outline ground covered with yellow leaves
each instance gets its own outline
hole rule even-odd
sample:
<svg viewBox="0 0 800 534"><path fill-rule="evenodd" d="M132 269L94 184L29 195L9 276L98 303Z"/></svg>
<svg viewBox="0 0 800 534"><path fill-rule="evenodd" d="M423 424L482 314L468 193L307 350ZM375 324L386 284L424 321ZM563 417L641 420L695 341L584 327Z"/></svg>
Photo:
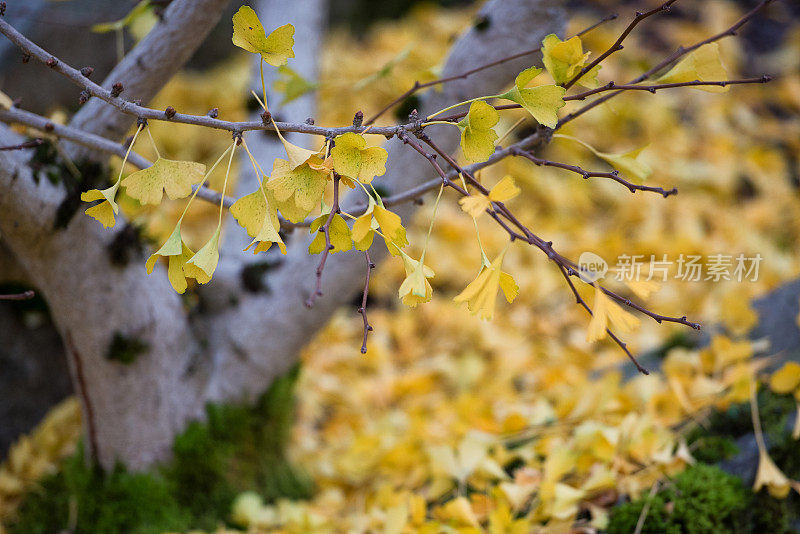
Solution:
<svg viewBox="0 0 800 534"><path fill-rule="evenodd" d="M760 72L784 74L769 86L740 86L723 95L689 89L625 95L571 123L562 131L606 152L624 152L648 145L641 158L654 170L649 184L680 189L676 197L635 194L610 181L588 180L515 157L482 172L481 181L491 187L509 173L523 192L509 205L539 235L552 240L563 255L576 259L585 251L595 252L614 267L623 255L672 260L668 280L651 287L610 283L625 295L649 293L648 307L668 315L685 315L708 326L710 345L699 349L685 327L645 321L625 338L634 354L662 350L658 371L624 380L629 362L616 345L586 343L588 316L575 303L559 272L538 250L514 242L506 254L504 267L520 284L518 300L498 305L493 321L482 321L452 300L475 275L481 258L472 221L446 193L431 238L427 263L435 270L433 301L412 310L401 305L395 294L405 275L401 261L389 260L373 276L369 314L373 327L367 355L361 355L362 318L344 308L304 351L296 390L297 412L288 449L291 460L309 476L315 488L310 499L280 499L266 503L256 493L241 493L230 510L230 524L252 532L488 532L495 533L624 531L624 520L612 518L615 503L650 496L649 506L637 508L633 524L643 533L680 516L679 496L657 498L692 482L675 476L707 454L698 436L712 419L757 399L782 406L783 416L790 416L800 374L789 365L770 380L761 371L769 361L769 347L746 338L757 319L749 300L800 274L800 163L800 32L796 27L776 51L758 56ZM356 110L375 111L417 80L432 77L450 41L470 20L470 11L418 10L400 23L382 23L357 42L346 32L331 34L323 56L318 124L348 124ZM730 1L704 1L696 16L652 19L599 73L602 82L632 78L678 44L692 42L729 26L741 12ZM18 445L0 470L0 513L10 514L38 477L56 467L76 436L74 419L45 443L35 434ZM676 279L680 256L762 256L757 281ZM193 132L191 140L162 150L181 159L203 161L227 142L223 135ZM759 483L780 502L794 485L771 461L759 430ZM578 143L555 138L544 156L594 169L606 165ZM181 102L180 109L204 109L230 97L212 89L193 97L184 76L166 89L171 104L179 94L201 102ZM719 46L730 77L738 77L750 57L742 40L726 39ZM584 37L584 47L596 54L615 40L624 22L604 25ZM685 532L735 531L729 521L749 498L749 489L734 487L738 500L723 511L718 523ZM478 221L484 248L491 258L504 248L508 237L489 220ZM411 243L423 243L431 213L427 207L412 226ZM504 112L497 131L508 130L524 113ZM374 67L399 59L386 76L374 77ZM595 21L578 15L570 24L573 32ZM745 410L742 416L749 431L762 422ZM710 488L723 476L701 472ZM75 403L59 408L74 418ZM687 512L680 521L702 521ZM165 231L150 218L152 232Z"/></svg>

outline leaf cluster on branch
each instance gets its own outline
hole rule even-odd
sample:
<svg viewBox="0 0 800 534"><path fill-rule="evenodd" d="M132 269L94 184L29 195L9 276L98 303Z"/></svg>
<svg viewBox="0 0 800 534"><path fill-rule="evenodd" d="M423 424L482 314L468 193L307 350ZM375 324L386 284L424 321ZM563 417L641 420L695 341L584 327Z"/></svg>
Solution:
<svg viewBox="0 0 800 534"><path fill-rule="evenodd" d="M270 112L263 73L264 63L282 68L293 55L294 27L284 24L267 35L255 12L245 5L233 16L233 44L260 57L262 86L261 121L232 122L219 119L217 110L201 116L179 113L171 106L159 111L124 98L124 80L107 89L91 81L91 68L76 69L33 43L2 19L0 31L21 49L27 59L35 58L81 87L81 104L95 97L138 119L137 130L127 147L23 111L7 101L0 112L0 120L37 129L42 136L66 139L125 157L117 179L110 187L82 193L81 200L96 203L85 211L106 227L114 226L120 191L144 204L159 204L165 192L170 199L189 198L169 238L146 262L150 273L160 257L167 260L169 281L178 293L186 291L190 280L207 284L218 264L223 212L226 207L251 238L254 254L267 250L275 243L286 254L281 228L308 227L317 234L308 251L320 255L314 288L305 304L310 307L322 293L323 273L330 254L356 249L364 252L367 274L360 311L364 319L364 353L371 328L366 313L369 274L373 266L368 252L375 235L381 236L390 254L402 260L407 274L397 293L405 304L412 307L431 300L433 271L425 262L428 241L434 226L436 209L419 259L403 250L409 244L400 217L389 208L438 190L437 207L446 188L458 193L463 210L474 219L486 213L508 234L509 245L492 261L482 248L477 277L455 299L486 320L492 318L499 290L510 303L519 292L512 276L501 268L512 243L521 242L539 248L556 266L580 306L591 316L586 340L595 341L608 337L618 344L642 373L647 373L610 326L627 333L640 323L625 307L661 322L674 322L697 329L701 326L686 318L658 314L593 281L576 262L558 253L551 242L537 235L505 204L518 194L513 177L506 177L489 189L481 180L479 171L509 156L523 157L536 164L564 169L585 178L608 178L634 192L643 191L672 197L678 190L642 184L654 173L639 157L640 150L618 154L602 152L579 139L554 133L560 128L600 104L626 92L692 87L713 92L725 92L730 85L768 82L770 78L729 79L719 57L717 41L732 34L772 0L764 0L727 30L673 52L637 78L625 83L597 81L603 62L623 48L622 43L635 27L652 16L667 12L677 0L670 0L649 11L637 13L616 41L593 60L583 48L581 35L613 17L609 17L566 40L549 34L540 49L523 54L541 53L545 69L530 67L519 73L510 91L455 103L425 117L412 113L407 124L376 126L374 122L402 99L397 99L363 124L363 114L357 114L351 126L331 127L276 121ZM152 120L230 131L232 142L209 169L200 163L162 159L149 129ZM367 134L396 139L426 159L439 177L410 190L382 197L373 182L386 172L388 151L368 143ZM201 249L192 252L181 237L181 222L196 197L220 205L216 228ZM576 141L615 169L609 172L590 171L570 163L546 160L536 155L537 150L554 139ZM286 159L277 158L268 174L247 147L246 133L260 130L273 131L285 147ZM227 189L234 153L245 149L258 181L258 189L238 199L229 198ZM532 135L502 148L497 148L523 120L502 135L496 131L500 111L523 107L538 126ZM439 146L428 128L435 125L455 126L461 133L461 152L470 165L464 166ZM515 54L457 76L416 84L400 98L427 87L460 78L521 56ZM320 136L325 140L310 151L288 142L282 134L289 132ZM363 191L362 204L347 212L340 203L343 187ZM145 131L158 158L152 165L133 151ZM205 187L208 178L227 159L222 189L219 194ZM590 307L576 289L574 278L595 287L594 307ZM592 100L564 117L558 114L567 102ZM123 177L128 162L141 168ZM332 205L325 204L326 192L332 189ZM576 84L588 89L569 93ZM460 107L462 111L442 116Z"/></svg>

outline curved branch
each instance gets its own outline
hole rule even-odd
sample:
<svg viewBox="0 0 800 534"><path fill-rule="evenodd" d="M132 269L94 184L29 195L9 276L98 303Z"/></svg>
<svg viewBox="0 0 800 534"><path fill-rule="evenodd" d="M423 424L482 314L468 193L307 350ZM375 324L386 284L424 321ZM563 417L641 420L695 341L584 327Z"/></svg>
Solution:
<svg viewBox="0 0 800 534"><path fill-rule="evenodd" d="M212 29L228 4L230 0L173 0L164 12L161 20L125 57L112 71L103 83L104 88L119 82L123 84L127 95L145 102L150 101L166 83L190 58ZM70 124L82 130L112 139L121 139L134 122L134 118L122 114L98 100L90 100L72 119ZM79 147L72 147L69 151L71 156L77 159L90 157L91 152Z"/></svg>

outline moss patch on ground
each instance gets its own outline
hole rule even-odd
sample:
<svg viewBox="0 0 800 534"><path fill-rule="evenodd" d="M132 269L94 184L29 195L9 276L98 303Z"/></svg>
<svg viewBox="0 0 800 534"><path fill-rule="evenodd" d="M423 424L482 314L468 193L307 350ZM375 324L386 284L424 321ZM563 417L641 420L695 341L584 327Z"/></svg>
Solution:
<svg viewBox="0 0 800 534"><path fill-rule="evenodd" d="M800 519L800 497L793 492L785 499L774 499L763 489L756 494L738 478L711 465L731 458L740 452L735 440L753 432L749 403L734 404L726 410L713 413L703 427L694 430L687 435L687 440L698 463L677 476L652 497L648 496L623 504L613 510L608 529L609 534L634 532L644 507L649 506L641 533L741 533L764 532L779 534L798 531L793 527ZM795 401L792 395L778 395L765 388L758 395L759 411L770 455L787 476L795 480L800 478L800 448L791 435L789 420L795 409Z"/></svg>
<svg viewBox="0 0 800 534"><path fill-rule="evenodd" d="M38 489L27 497L20 508L18 520L8 528L11 534L49 534L66 530L74 534L92 533L159 534L168 531L183 531L193 528L212 530L220 523L229 523L231 504L238 494L247 490L256 491L269 501L284 497L297 499L310 497L311 481L288 462L285 450L292 424L294 402L293 391L299 372L299 366L274 382L254 405L232 404L208 405L206 422L193 422L174 442L174 459L149 473L131 473L120 465L108 474L87 462L82 448L66 461L61 471L42 480Z"/></svg>

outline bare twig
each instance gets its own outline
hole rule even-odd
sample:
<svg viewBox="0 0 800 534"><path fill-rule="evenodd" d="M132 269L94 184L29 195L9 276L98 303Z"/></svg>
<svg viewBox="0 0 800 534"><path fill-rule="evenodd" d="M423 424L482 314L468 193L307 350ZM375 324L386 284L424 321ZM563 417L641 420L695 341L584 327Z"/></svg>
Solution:
<svg viewBox="0 0 800 534"><path fill-rule="evenodd" d="M361 351L362 355L367 353L367 343L368 335L373 329L368 320L367 315L367 306L369 287L371 272L376 266L371 260L368 250L364 252L367 266L365 277L365 281L361 305L358 309L358 313L362 315L364 332L363 333L363 338Z"/></svg>
<svg viewBox="0 0 800 534"><path fill-rule="evenodd" d="M330 234L330 227L333 220L334 216L340 213L339 198L339 186L340 178L338 174L334 172L333 187L333 204L326 220L320 230L324 233L325 243L324 249L321 253L320 261L315 273L316 277L315 289L305 302L306 307L312 308L317 298L323 295L322 288L322 278L325 266L329 255L334 246L331 241Z"/></svg>
<svg viewBox="0 0 800 534"><path fill-rule="evenodd" d="M645 91L654 94L659 90L675 88L706 86L714 86L725 87L731 85L767 83L773 80L772 76L763 75L759 77L716 81L694 81L646 85L638 85L632 82L627 84L617 84L612 81L600 87L572 95L563 97L563 101L581 101L596 94L613 91L621 93L627 91ZM436 117L437 122L456 122L468 114L467 110L442 117ZM493 106L496 110L521 109L521 104L504 104Z"/></svg>
<svg viewBox="0 0 800 534"><path fill-rule="evenodd" d="M43 143L43 139L37 138L14 145L4 146L0 147L0 151L20 150L34 148L39 146Z"/></svg>
<svg viewBox="0 0 800 534"><path fill-rule="evenodd" d="M628 348L626 343L621 340L608 328L606 328L606 332L613 341L621 348L637 369L641 373L645 375L649 375L649 371L641 365ZM592 310L578 292L571 278L569 273L565 267L559 265L559 269L573 294L576 300L576 303L585 309L590 316L594 316Z"/></svg>
<svg viewBox="0 0 800 534"><path fill-rule="evenodd" d="M538 166L547 166L564 169L580 175L585 179L596 177L607 178L611 179L625 186L632 193L639 191L652 192L660 194L665 198L671 195L676 195L678 192L677 188L666 190L660 187L656 187L633 184L620 176L618 171L604 172L593 172L587 171L578 166L556 162L550 160L539 158L528 152L522 151L518 151L515 155L521 156L529 160Z"/></svg>
<svg viewBox="0 0 800 534"><path fill-rule="evenodd" d="M646 12L637 12L635 17L622 33L618 39L603 53L594 60L584 67L571 79L562 86L567 90L573 85L583 76L607 58L614 53L623 49L622 43L626 38L640 22L655 14L669 11L672 4L678 0L668 0L660 6Z"/></svg>
<svg viewBox="0 0 800 534"><path fill-rule="evenodd" d="M36 292L29 290L22 293L14 294L6 294L4 295L0 294L0 300L6 300L15 301L28 300L34 298Z"/></svg>
<svg viewBox="0 0 800 534"><path fill-rule="evenodd" d="M466 78L473 74L519 58L539 52L541 47L536 48L513 54L469 70L457 75L438 79L422 83L417 81L406 91L384 107L365 122L365 126L369 126L373 123L385 113L418 91L425 88L446 83L457 80ZM615 13L604 18L576 34L577 36L581 36L587 33L601 25L618 17Z"/></svg>
<svg viewBox="0 0 800 534"><path fill-rule="evenodd" d="M706 44L712 43L725 37L735 35L738 29L745 24L757 14L762 8L776 0L762 0L759 4L739 19L731 26L727 29L706 39L699 41L688 47L681 46L659 63L630 82L625 85L635 85L649 78L661 70L687 54ZM571 121L597 106L624 92L623 90L618 90L597 99L564 117L560 119L555 129L559 129L565 124Z"/></svg>

